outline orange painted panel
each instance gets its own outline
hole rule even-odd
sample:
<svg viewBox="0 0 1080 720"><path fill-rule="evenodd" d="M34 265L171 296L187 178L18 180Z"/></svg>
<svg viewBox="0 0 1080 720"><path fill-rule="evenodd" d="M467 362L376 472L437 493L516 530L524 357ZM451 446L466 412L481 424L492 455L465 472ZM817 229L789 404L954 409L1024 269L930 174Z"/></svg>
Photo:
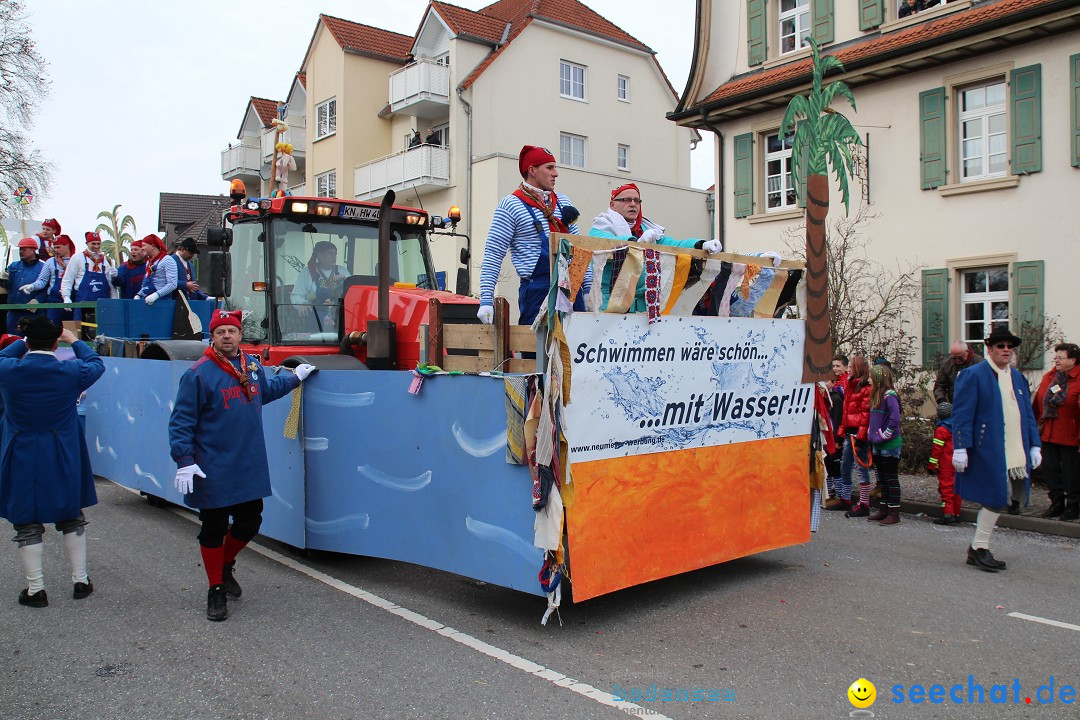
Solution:
<svg viewBox="0 0 1080 720"><path fill-rule="evenodd" d="M654 580L764 551L806 542L810 540L808 475L809 435L575 463L572 470L576 491L575 502L566 512L574 601L578 601Z"/></svg>

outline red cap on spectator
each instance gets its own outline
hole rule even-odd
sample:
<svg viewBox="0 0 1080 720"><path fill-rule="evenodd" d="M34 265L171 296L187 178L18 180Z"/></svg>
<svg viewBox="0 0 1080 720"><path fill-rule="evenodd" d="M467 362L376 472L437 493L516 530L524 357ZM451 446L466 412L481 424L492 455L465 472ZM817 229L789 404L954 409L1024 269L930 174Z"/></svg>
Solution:
<svg viewBox="0 0 1080 720"><path fill-rule="evenodd" d="M210 323L210 331L212 334L216 327L223 325L232 325L239 329L242 327L242 311L238 310L234 311L214 310L212 316Z"/></svg>

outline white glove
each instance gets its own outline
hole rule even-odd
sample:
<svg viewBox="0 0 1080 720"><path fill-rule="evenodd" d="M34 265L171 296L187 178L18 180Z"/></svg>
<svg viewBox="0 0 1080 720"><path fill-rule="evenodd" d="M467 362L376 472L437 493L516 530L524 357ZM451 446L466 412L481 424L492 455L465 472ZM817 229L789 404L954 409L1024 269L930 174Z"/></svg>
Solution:
<svg viewBox="0 0 1080 720"><path fill-rule="evenodd" d="M477 312L477 317L481 323L488 325L493 324L494 312L493 307L489 305L481 305Z"/></svg>
<svg viewBox="0 0 1080 720"><path fill-rule="evenodd" d="M299 364L294 370L295 373L299 380L304 381L309 375L318 370L316 366L309 364Z"/></svg>
<svg viewBox="0 0 1080 720"><path fill-rule="evenodd" d="M118 272L117 268L110 266L106 269L107 277L111 280L117 276Z"/></svg>
<svg viewBox="0 0 1080 720"><path fill-rule="evenodd" d="M205 474L197 464L192 465L178 469L174 481L174 485L180 493L185 495L193 492L194 482L194 477L198 476L205 479Z"/></svg>
<svg viewBox="0 0 1080 720"><path fill-rule="evenodd" d="M146 304L152 306L157 299L159 299L159 295L155 292L145 297L144 300Z"/></svg>
<svg viewBox="0 0 1080 720"><path fill-rule="evenodd" d="M8 271L5 269L1 270L0 271L0 280L7 280L9 276Z"/></svg>
<svg viewBox="0 0 1080 720"><path fill-rule="evenodd" d="M644 231L641 236L637 240L637 242L646 243L656 243L662 236L662 232L654 228L651 228Z"/></svg>
<svg viewBox="0 0 1080 720"><path fill-rule="evenodd" d="M722 252L722 243L715 239L704 241L702 249L711 254Z"/></svg>
<svg viewBox="0 0 1080 720"><path fill-rule="evenodd" d="M1041 447L1031 447L1030 450L1030 458L1032 469L1036 469L1041 465L1042 459Z"/></svg>
<svg viewBox="0 0 1080 720"><path fill-rule="evenodd" d="M968 466L968 456L967 449L961 448L959 449L954 449L952 464L954 468L957 472L965 472Z"/></svg>
<svg viewBox="0 0 1080 720"><path fill-rule="evenodd" d="M33 284L26 284L18 288L18 292L26 294L30 294L34 289Z"/></svg>
<svg viewBox="0 0 1080 720"><path fill-rule="evenodd" d="M773 251L766 251L761 254L761 258L762 257L772 258L772 263L774 268L779 267L782 261L782 257L777 252Z"/></svg>
<svg viewBox="0 0 1080 720"><path fill-rule="evenodd" d="M71 303L72 301L70 297L62 297L62 301L65 303Z"/></svg>

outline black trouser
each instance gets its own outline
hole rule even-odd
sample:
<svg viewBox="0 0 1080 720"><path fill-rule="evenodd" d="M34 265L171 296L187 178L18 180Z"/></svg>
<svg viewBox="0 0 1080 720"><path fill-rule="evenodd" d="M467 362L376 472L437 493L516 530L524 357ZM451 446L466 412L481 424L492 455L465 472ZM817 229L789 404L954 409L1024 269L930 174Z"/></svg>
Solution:
<svg viewBox="0 0 1080 720"><path fill-rule="evenodd" d="M1048 487L1050 499L1054 502L1064 500L1070 505L1077 505L1080 501L1080 455L1076 447L1047 442L1042 444L1043 460L1041 467L1044 481Z"/></svg>
<svg viewBox="0 0 1080 720"><path fill-rule="evenodd" d="M226 507L200 510L202 526L198 538L202 547L213 548L222 547L227 533L240 542L248 542L257 535L261 526L263 505L262 498ZM230 515L233 519L231 530L229 526Z"/></svg>
<svg viewBox="0 0 1080 720"><path fill-rule="evenodd" d="M899 457L884 455L874 454L874 461L877 471L878 478L884 487L883 500L890 508L899 508L901 500L901 492L898 474Z"/></svg>

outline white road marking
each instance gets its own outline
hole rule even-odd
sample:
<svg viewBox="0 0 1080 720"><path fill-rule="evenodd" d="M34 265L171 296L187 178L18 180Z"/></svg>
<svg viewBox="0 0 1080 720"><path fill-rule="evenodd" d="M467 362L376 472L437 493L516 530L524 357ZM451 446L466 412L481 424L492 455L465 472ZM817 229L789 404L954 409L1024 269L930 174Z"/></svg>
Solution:
<svg viewBox="0 0 1080 720"><path fill-rule="evenodd" d="M670 717L631 702L615 700L610 692L605 692L585 683L580 682L563 674L459 631L381 597L326 574L308 567L288 557L251 542L247 547L267 558L380 609L445 637L505 664L601 704L635 717L645 717L657 720L672 720ZM171 508L175 514L194 523L199 521L187 508ZM137 494L133 489L117 486Z"/></svg>
<svg viewBox="0 0 1080 720"><path fill-rule="evenodd" d="M1026 620L1051 626L1080 632L1080 625L1073 624L1026 614L1015 612L1010 612L1006 615L1019 619Z"/></svg>

